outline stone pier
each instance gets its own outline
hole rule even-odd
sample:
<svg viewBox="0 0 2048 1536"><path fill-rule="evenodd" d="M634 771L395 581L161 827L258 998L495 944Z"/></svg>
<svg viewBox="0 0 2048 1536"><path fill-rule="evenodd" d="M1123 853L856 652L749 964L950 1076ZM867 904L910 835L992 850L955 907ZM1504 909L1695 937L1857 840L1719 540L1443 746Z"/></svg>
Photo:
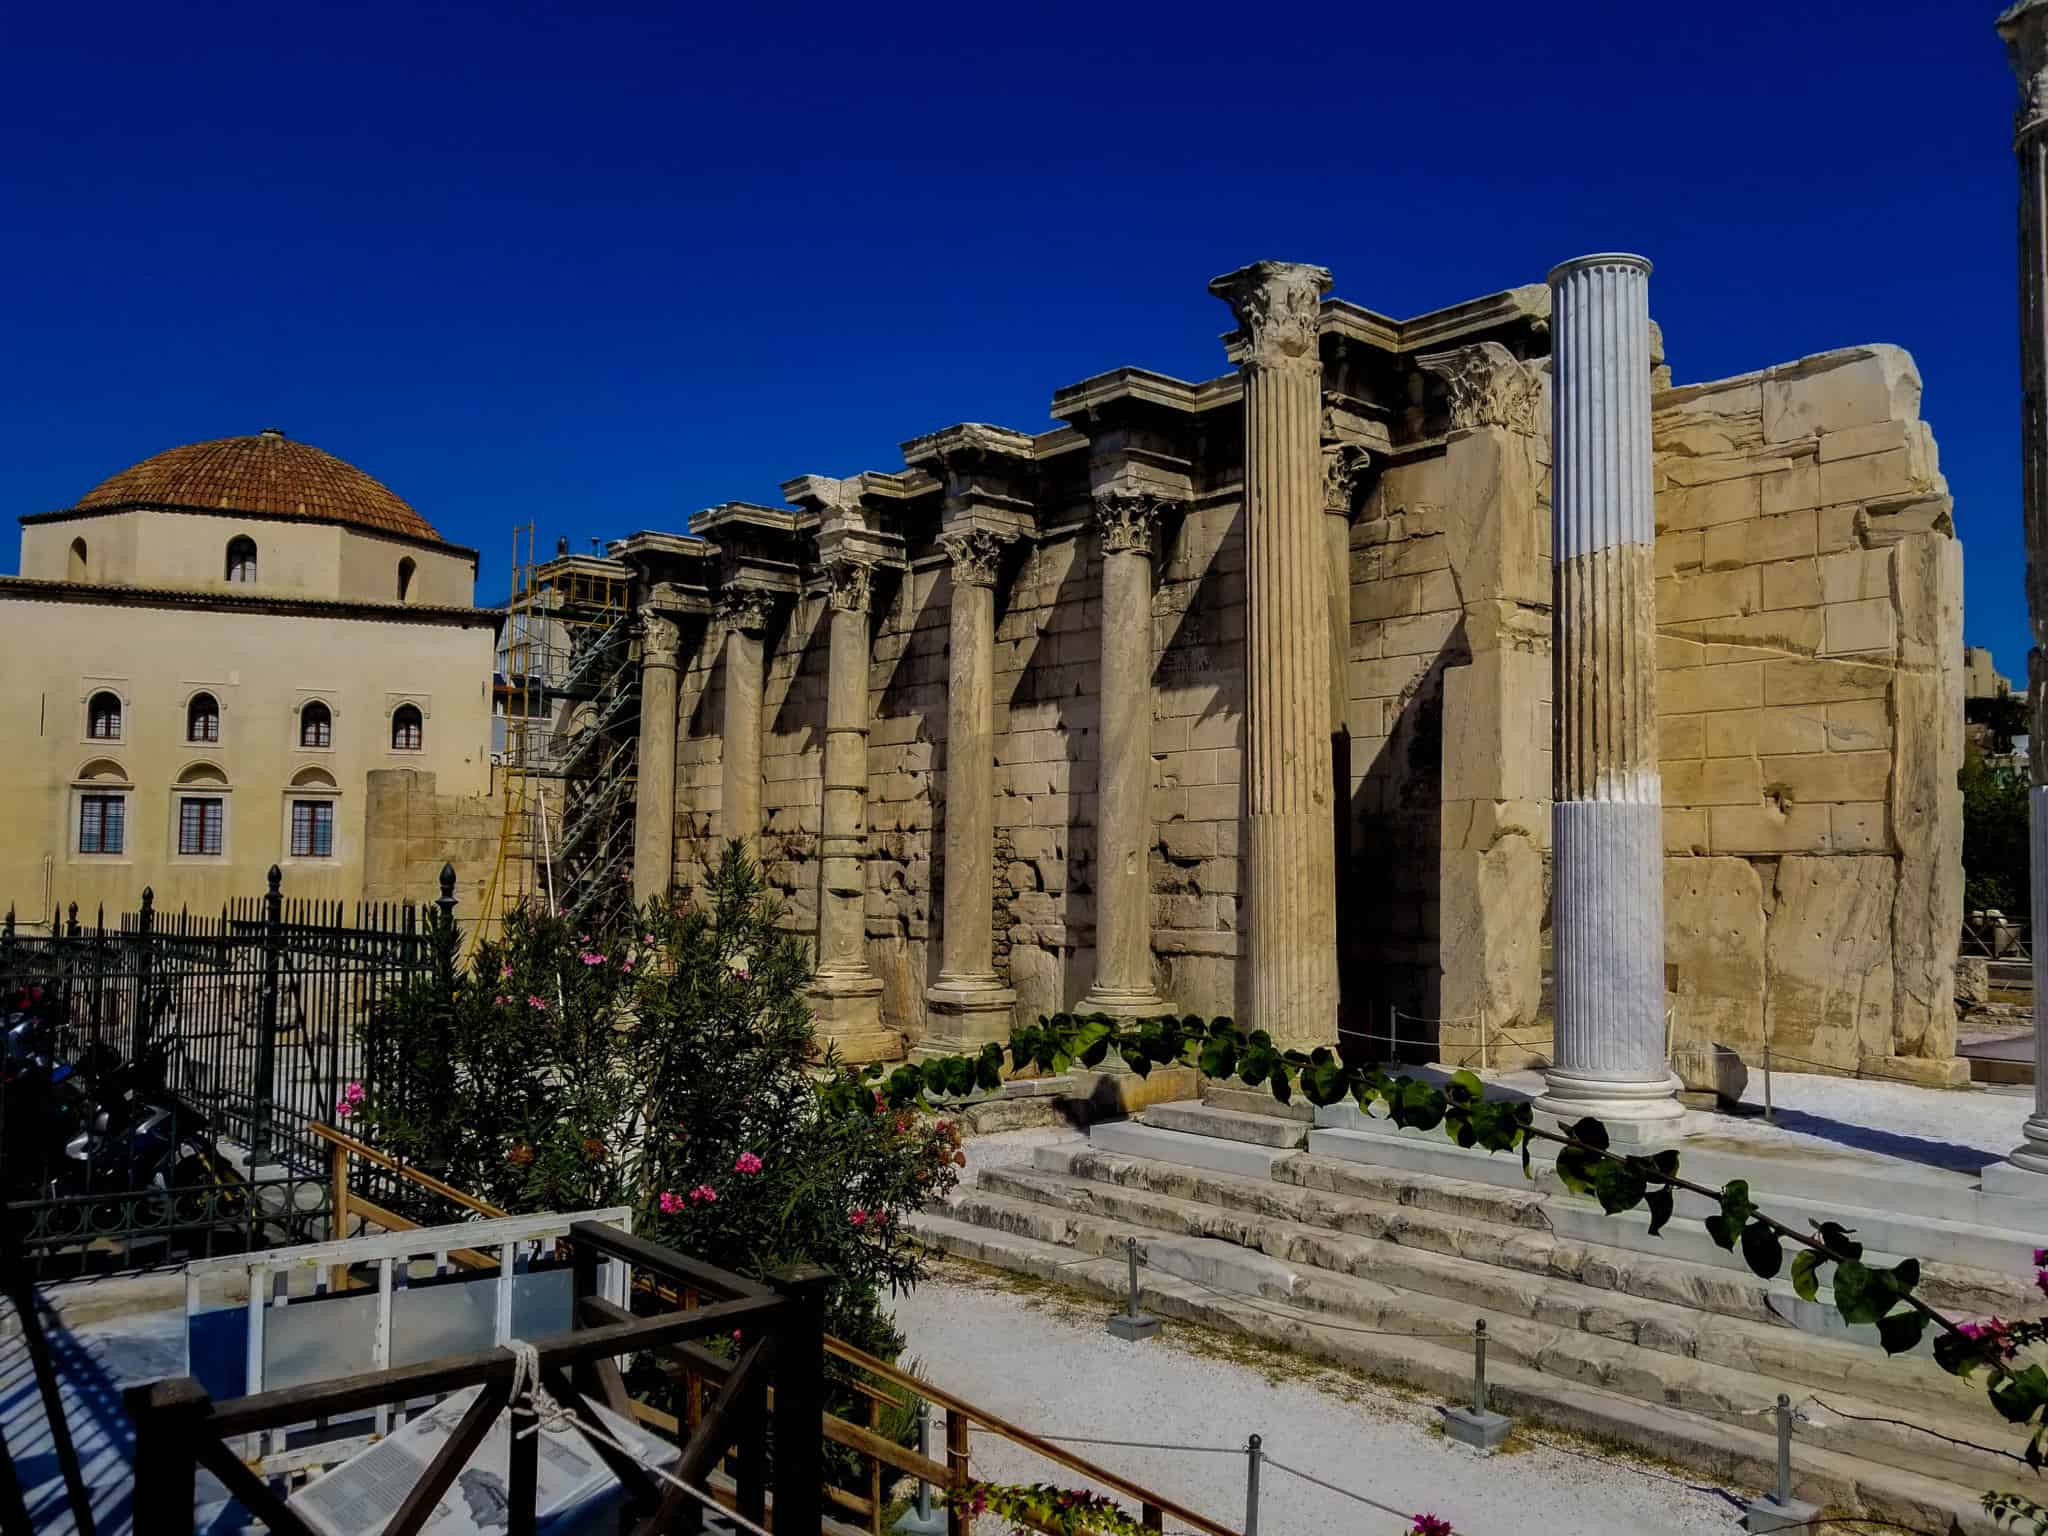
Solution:
<svg viewBox="0 0 2048 1536"><path fill-rule="evenodd" d="M634 829L633 893L636 906L668 894L673 878L673 849L676 809L677 674L680 633L676 623L652 611L641 613L640 706Z"/></svg>
<svg viewBox="0 0 2048 1536"><path fill-rule="evenodd" d="M1079 1010L1125 1017L1156 1015L1169 1010L1153 979L1150 873L1152 760L1152 560L1162 503L1148 493L1107 490L1095 494L1095 518L1102 554L1100 641L1101 696L1096 859L1096 973Z"/></svg>
<svg viewBox="0 0 2048 1536"><path fill-rule="evenodd" d="M1675 1136L1683 1117L1666 1053L1663 972L1662 794L1658 763L1648 261L1630 255L1597 255L1567 263L1551 273L1552 315L1556 712L1553 825L1555 972L1555 1062L1537 1109L1570 1121L1589 1114L1604 1120L1617 1143Z"/></svg>
<svg viewBox="0 0 2048 1536"><path fill-rule="evenodd" d="M771 607L770 594L746 587L728 587L721 595L719 614L726 627L721 789L721 832L724 839L740 841L751 855L756 852L763 824L762 749L764 671L764 639Z"/></svg>
<svg viewBox="0 0 2048 1536"><path fill-rule="evenodd" d="M2027 561L2027 595L2033 645L2029 657L2031 721L2030 782L2033 951L2036 957L2048 955L2042 944L2048 936L2048 0L2020 0L1997 22L2021 91L2014 136L2020 183L2020 343L2022 398L2022 510ZM2040 1198L2048 1189L2041 1176L2048 1176L2048 989L2038 983L2041 961L2037 958L2034 1015L2036 1109L2023 1126L2024 1142L2010 1154L2007 1163L1985 1169L1984 1188Z"/></svg>
<svg viewBox="0 0 2048 1536"><path fill-rule="evenodd" d="M1016 994L994 970L992 919L994 895L993 840L994 747L993 694L995 587L1007 541L985 528L967 527L943 534L940 541L950 559L952 579L948 684L944 837L944 893L940 975L927 992L929 1015L925 1049L941 1053L977 1050L984 1041L1008 1039Z"/></svg>
<svg viewBox="0 0 2048 1536"><path fill-rule="evenodd" d="M1247 589L1247 740L1245 786L1250 842L1247 1001L1248 1027L1266 1030L1282 1048L1325 1046L1334 1040L1338 1008L1335 823L1332 796L1331 643L1321 441L1320 299L1331 280L1326 268L1265 260L1215 279L1209 290L1230 305L1240 325L1231 345L1242 376Z"/></svg>

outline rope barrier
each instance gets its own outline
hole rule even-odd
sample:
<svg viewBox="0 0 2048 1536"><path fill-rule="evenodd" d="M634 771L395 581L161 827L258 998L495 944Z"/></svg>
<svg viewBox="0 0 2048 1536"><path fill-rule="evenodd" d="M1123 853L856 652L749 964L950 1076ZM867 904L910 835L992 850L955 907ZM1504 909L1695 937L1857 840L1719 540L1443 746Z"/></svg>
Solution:
<svg viewBox="0 0 2048 1536"><path fill-rule="evenodd" d="M1327 1481L1265 1455L1261 1458L1264 1465L1289 1474L1301 1480L1402 1520L1413 1522L1414 1512L1402 1510Z"/></svg>
<svg viewBox="0 0 2048 1536"><path fill-rule="evenodd" d="M1060 1444L1115 1447L1209 1454L1246 1455L1246 1448L1242 1446L1209 1446L1161 1443L1131 1440L1096 1438L1041 1433L1034 1431L1035 1438ZM1002 1432L980 1424L969 1424L970 1433L1001 1436Z"/></svg>
<svg viewBox="0 0 2048 1536"><path fill-rule="evenodd" d="M569 1427L616 1450L639 1463L654 1476L682 1492L750 1536L774 1536L770 1532L723 1505L710 1493L695 1487L649 1461L638 1452L557 1401L541 1384L538 1349L526 1340L512 1338L507 1345L514 1354L514 1376L507 1402L517 1404L523 1395L536 1422L515 1434L521 1439L544 1432L557 1433Z"/></svg>
<svg viewBox="0 0 2048 1536"><path fill-rule="evenodd" d="M1961 1448L1965 1448L2024 1464L2027 1459L2022 1455L1969 1440L1951 1436L1912 1422L1890 1417L1864 1415L1847 1412L1825 1402L1813 1394L1805 1400L1839 1417L1859 1422L1883 1424L1909 1429ZM1798 1415L1806 1422L1815 1422L1803 1415Z"/></svg>

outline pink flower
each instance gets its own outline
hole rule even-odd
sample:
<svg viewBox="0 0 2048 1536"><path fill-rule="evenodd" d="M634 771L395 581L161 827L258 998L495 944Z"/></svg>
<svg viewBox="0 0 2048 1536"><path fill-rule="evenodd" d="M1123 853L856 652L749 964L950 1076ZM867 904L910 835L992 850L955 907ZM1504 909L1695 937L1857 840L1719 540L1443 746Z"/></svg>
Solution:
<svg viewBox="0 0 2048 1536"><path fill-rule="evenodd" d="M529 995L526 1001L531 1008L541 1011L546 1011L548 1006L546 1001L538 995Z"/></svg>
<svg viewBox="0 0 2048 1536"><path fill-rule="evenodd" d="M685 1204L683 1198L670 1191L665 1190L660 1193L658 1202L661 1213L672 1215L677 1213L683 1209Z"/></svg>
<svg viewBox="0 0 2048 1536"><path fill-rule="evenodd" d="M354 1106L345 1100L339 1100L336 1106L336 1114L338 1118L348 1118L354 1112Z"/></svg>
<svg viewBox="0 0 2048 1536"><path fill-rule="evenodd" d="M501 1007L505 1006L509 999L504 995L501 994L494 997L493 1001L494 1006Z"/></svg>
<svg viewBox="0 0 2048 1536"><path fill-rule="evenodd" d="M1452 1527L1449 1521L1431 1514L1424 1513L1415 1516L1411 1536L1454 1536Z"/></svg>
<svg viewBox="0 0 2048 1536"><path fill-rule="evenodd" d="M644 934L644 942L651 946L656 942L655 937L652 933Z"/></svg>
<svg viewBox="0 0 2048 1536"><path fill-rule="evenodd" d="M2042 1291L2044 1295L2048 1295L2048 1268L2037 1270L2036 1281L2037 1288Z"/></svg>
<svg viewBox="0 0 2048 1536"><path fill-rule="evenodd" d="M511 965L507 964L501 970L501 980L511 978L513 974L513 969Z"/></svg>
<svg viewBox="0 0 2048 1536"><path fill-rule="evenodd" d="M2016 1355L2017 1345L2009 1336L2010 1323L1993 1316L1982 1323L1963 1323L1958 1326L1958 1332L1971 1341L1990 1345L2002 1360L2010 1360Z"/></svg>
<svg viewBox="0 0 2048 1536"><path fill-rule="evenodd" d="M366 1096L366 1092L360 1081L351 1081L346 1087L343 1094L343 1098L352 1104L362 1103Z"/></svg>
<svg viewBox="0 0 2048 1536"><path fill-rule="evenodd" d="M735 1163L735 1171L744 1174L752 1174L760 1172L763 1167L763 1160L755 1153L748 1151L740 1154Z"/></svg>
<svg viewBox="0 0 2048 1536"><path fill-rule="evenodd" d="M2048 1266L2048 1248L2038 1248L2034 1250L2033 1261L2036 1267Z"/></svg>
<svg viewBox="0 0 2048 1536"><path fill-rule="evenodd" d="M849 1217L851 1224L856 1227L865 1226L869 1219L869 1212L862 1208L855 1208L850 1212Z"/></svg>
<svg viewBox="0 0 2048 1536"><path fill-rule="evenodd" d="M602 965L606 958L604 954L587 950L580 953L579 958L586 966L592 967Z"/></svg>
<svg viewBox="0 0 2048 1536"><path fill-rule="evenodd" d="M622 960L622 969L628 972L632 971L634 967L634 962L632 957L629 955Z"/></svg>
<svg viewBox="0 0 2048 1536"><path fill-rule="evenodd" d="M718 1197L714 1188L707 1184L701 1184L690 1191L689 1199L694 1202L711 1203L716 1201Z"/></svg>

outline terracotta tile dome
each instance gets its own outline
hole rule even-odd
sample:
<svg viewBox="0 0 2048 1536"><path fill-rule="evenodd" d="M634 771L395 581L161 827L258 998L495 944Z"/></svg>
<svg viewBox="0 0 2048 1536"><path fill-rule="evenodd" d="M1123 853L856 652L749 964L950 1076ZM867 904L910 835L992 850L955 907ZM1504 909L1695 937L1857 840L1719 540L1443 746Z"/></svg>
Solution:
<svg viewBox="0 0 2048 1536"><path fill-rule="evenodd" d="M107 479L79 500L75 509L85 511L138 507L166 507L247 512L346 524L417 538L439 540L436 531L407 503L375 478L310 444L295 442L273 427L259 433L176 447L151 457Z"/></svg>

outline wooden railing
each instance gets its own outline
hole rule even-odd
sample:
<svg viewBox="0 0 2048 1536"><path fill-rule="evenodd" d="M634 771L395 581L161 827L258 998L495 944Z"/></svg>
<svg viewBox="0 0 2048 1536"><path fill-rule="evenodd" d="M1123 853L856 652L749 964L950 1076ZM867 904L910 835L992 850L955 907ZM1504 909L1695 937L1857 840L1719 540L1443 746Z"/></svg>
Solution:
<svg viewBox="0 0 2048 1536"><path fill-rule="evenodd" d="M974 1482L972 1437L978 1427L1136 1505L1147 1529L1162 1529L1165 1516L1204 1536L1239 1536L1233 1529L1010 1422L941 1387L827 1334L822 1337L822 1352L896 1391L885 1391L850 1373L839 1379L867 1405L864 1425L820 1409L821 1441L847 1448L869 1463L864 1495L825 1484L823 1498L880 1536L886 1500L884 1469L919 1479L944 1492ZM684 1386L684 1413L678 1417L626 1397L622 1389L608 1396L608 1406L679 1440L693 1441L704 1429L711 1388L726 1386L735 1362L694 1343L681 1340L655 1348L665 1371ZM349 1191L349 1160L359 1156L490 1220L507 1212L398 1161L331 1126L315 1123L309 1129L332 1148L331 1173L337 1224L356 1216L397 1231L418 1225ZM943 1462L909 1449L881 1433L886 1409L920 1398L945 1410L947 1442ZM673 1272L635 1266L634 1291L685 1316L724 1305L721 1288L706 1289ZM633 1310L579 1289L576 1326L619 1330L637 1321ZM949 1536L972 1536L972 1517L957 1504L947 1512ZM450 1251L449 1260L496 1268L496 1258ZM749 1513L733 1489L712 1487L741 1514ZM765 1412L777 1412L775 1388L766 1392Z"/></svg>

